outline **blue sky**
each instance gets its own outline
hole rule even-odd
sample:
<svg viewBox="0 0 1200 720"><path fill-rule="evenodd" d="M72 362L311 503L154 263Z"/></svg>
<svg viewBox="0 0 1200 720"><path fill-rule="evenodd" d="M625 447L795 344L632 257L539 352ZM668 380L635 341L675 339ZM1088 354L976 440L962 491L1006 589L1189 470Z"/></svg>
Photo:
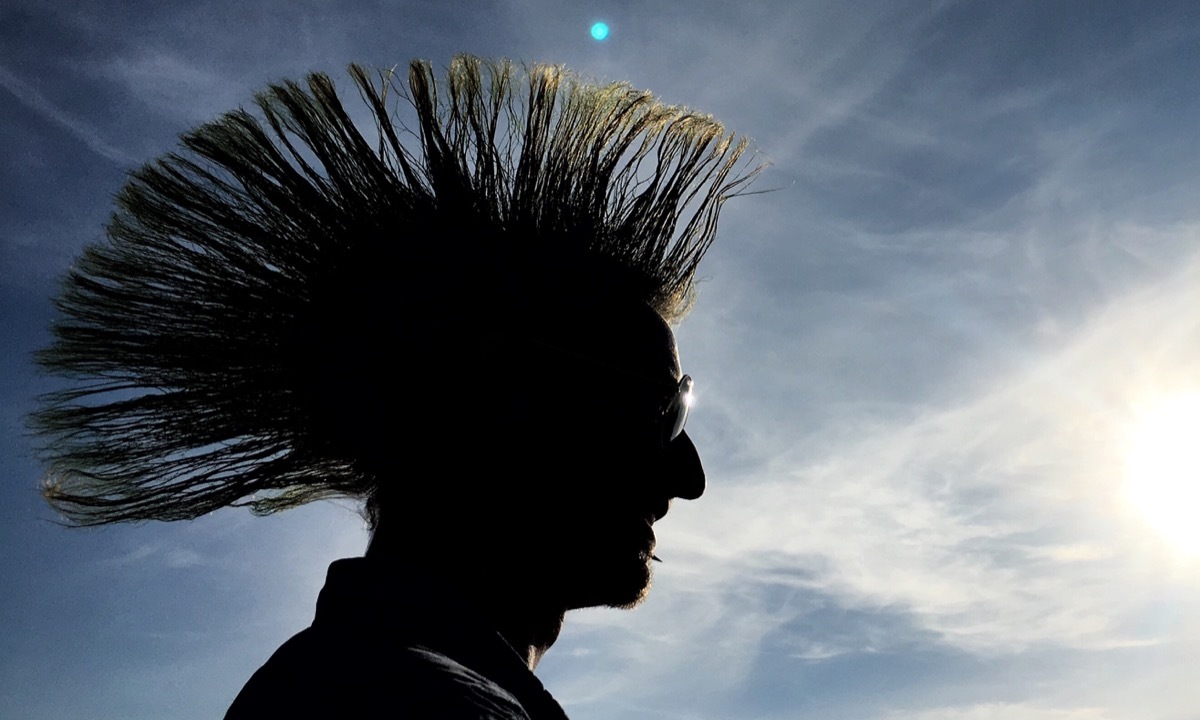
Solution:
<svg viewBox="0 0 1200 720"><path fill-rule="evenodd" d="M98 239L125 170L170 149L179 132L245 102L267 82L317 69L338 75L350 60L387 67L419 56L444 65L455 52L564 63L597 79L620 79L711 113L750 137L773 164L750 196L728 203L693 314L678 330L684 370L696 378L699 402L688 425L709 469L710 489L700 501L678 504L661 523L655 591L639 610L578 612L538 672L574 718L799 718L897 720L1183 720L1200 718L1194 663L1200 655L1200 559L1128 499L1145 477L1130 470L1138 430L1164 403L1200 389L1200 71L1200 7L1190 3L1058 2L690 3L412 2L6 2L0 9L0 627L0 718L203 718L219 716L245 680L285 638L307 625L328 563L365 547L363 525L348 505L323 504L264 519L229 510L189 523L66 531L41 502L21 418L48 382L33 375L28 354L46 342L56 280L83 244ZM1200 464L1183 465L1184 482L1168 491L1166 503L1194 517ZM1191 448L1200 417L1175 420ZM598 19L612 30L602 44L588 34Z"/></svg>

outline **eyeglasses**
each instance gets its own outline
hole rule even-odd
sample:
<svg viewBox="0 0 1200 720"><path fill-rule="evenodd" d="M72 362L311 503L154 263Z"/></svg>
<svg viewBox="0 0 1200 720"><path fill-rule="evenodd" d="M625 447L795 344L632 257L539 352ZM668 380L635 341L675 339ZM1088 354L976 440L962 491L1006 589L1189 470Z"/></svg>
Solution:
<svg viewBox="0 0 1200 720"><path fill-rule="evenodd" d="M683 433L690 408L694 401L693 379L685 374L676 382L650 378L636 372L610 365L601 361L592 361L614 370L640 385L636 392L629 392L628 383L624 383L625 389L613 388L613 394L610 398L620 408L619 413L625 420L621 424L625 432L634 431L648 443L658 444L663 450Z"/></svg>
<svg viewBox="0 0 1200 720"><path fill-rule="evenodd" d="M693 388L693 382L689 375L682 375L674 394L661 414L662 440L663 448L682 434L689 413L690 407L694 401Z"/></svg>
<svg viewBox="0 0 1200 720"><path fill-rule="evenodd" d="M691 405L694 404L693 379L685 373L666 395L665 403L659 406L658 416L653 428L662 449L678 438L683 432ZM671 382L651 378L635 371L546 342L530 338L531 343L616 372L655 387L665 389Z"/></svg>

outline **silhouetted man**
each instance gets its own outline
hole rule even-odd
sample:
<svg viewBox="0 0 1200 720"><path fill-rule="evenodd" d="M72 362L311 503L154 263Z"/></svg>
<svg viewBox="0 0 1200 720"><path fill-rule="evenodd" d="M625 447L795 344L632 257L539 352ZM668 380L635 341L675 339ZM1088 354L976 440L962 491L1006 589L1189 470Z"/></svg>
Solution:
<svg viewBox="0 0 1200 720"><path fill-rule="evenodd" d="M71 520L83 525L150 519L185 519L237 504L265 514L329 496L360 498L373 535L365 556L333 563L312 626L285 643L248 682L225 717L562 718L564 713L530 672L557 637L568 610L594 606L633 607L648 591L656 541L652 528L674 498L695 499L704 491L704 470L684 427L693 383L682 371L670 325L690 308L696 265L713 239L721 202L755 174L734 172L744 147L711 118L668 106L623 84L591 85L560 68L538 65L524 71L462 55L439 84L428 64L413 62L406 87L352 65L351 73L378 133L367 141L323 74L274 86L258 96L259 115L236 111L183 136L184 150L133 172L109 228L109 242L88 248L67 279L54 343L40 358L47 369L92 381L53 397L33 419L47 439L47 498Z"/></svg>

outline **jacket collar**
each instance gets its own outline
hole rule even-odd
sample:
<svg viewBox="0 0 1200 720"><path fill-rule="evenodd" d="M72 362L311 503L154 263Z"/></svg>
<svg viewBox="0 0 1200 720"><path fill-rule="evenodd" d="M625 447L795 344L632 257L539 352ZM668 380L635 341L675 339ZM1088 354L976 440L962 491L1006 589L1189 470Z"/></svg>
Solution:
<svg viewBox="0 0 1200 720"><path fill-rule="evenodd" d="M314 626L341 627L353 632L385 633L389 640L408 646L419 646L441 654L489 679L514 696L533 720L566 718L565 713L514 649L497 631L484 623L468 603L423 576L397 577L395 573L384 571L368 557L337 560L329 567L326 583L318 598Z"/></svg>

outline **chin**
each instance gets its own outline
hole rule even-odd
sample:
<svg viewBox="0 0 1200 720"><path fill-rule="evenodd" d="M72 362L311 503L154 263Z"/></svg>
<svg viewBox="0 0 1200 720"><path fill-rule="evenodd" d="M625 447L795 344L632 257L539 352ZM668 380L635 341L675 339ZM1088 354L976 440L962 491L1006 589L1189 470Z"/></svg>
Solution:
<svg viewBox="0 0 1200 720"><path fill-rule="evenodd" d="M645 600L649 593L651 584L648 580L647 583L637 590L628 594L624 597L618 598L614 598L612 602L606 603L606 606L619 609L631 609L639 605Z"/></svg>
<svg viewBox="0 0 1200 720"><path fill-rule="evenodd" d="M652 577L649 555L645 555L631 562L605 564L579 568L585 573L578 578L578 582L571 593L573 600L570 604L573 609L592 607L610 607L622 609L630 609L641 603L649 593Z"/></svg>

